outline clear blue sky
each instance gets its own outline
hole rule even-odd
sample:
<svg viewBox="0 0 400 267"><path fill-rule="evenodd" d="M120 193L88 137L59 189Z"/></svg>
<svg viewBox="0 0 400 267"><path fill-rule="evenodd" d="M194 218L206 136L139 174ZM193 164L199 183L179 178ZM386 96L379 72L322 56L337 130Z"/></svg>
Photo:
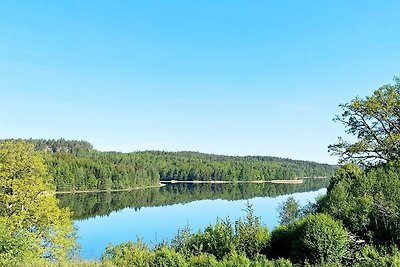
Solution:
<svg viewBox="0 0 400 267"><path fill-rule="evenodd" d="M234 155L268 155L333 163L337 160L329 156L326 146L336 141L337 136L343 135L343 127L331 121L340 111L337 105L358 96L366 96L383 84L390 83L394 75L400 75L400 1L236 1L232 0L220 1L150 1L40 1L0 1L0 138L59 138L88 140L99 150L127 151L153 149L166 150L189 150Z"/></svg>

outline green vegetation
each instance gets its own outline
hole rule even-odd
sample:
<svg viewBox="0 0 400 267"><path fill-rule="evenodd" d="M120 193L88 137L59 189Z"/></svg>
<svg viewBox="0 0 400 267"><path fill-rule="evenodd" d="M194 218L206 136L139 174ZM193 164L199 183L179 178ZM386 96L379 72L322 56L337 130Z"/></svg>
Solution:
<svg viewBox="0 0 400 267"><path fill-rule="evenodd" d="M362 171L354 166L344 166L345 170L340 170L332 183L328 195L323 198L320 203L320 210L330 214L344 223L350 231L360 239L376 244L389 245L393 244L400 245L400 182L399 161L395 161L383 166L378 166Z"/></svg>
<svg viewBox="0 0 400 267"><path fill-rule="evenodd" d="M47 174L45 165L40 154L34 150L32 145L22 141L14 142L7 141L0 143L0 255L0 265L11 266L23 259L28 260L43 258L60 261L65 260L74 247L73 230L69 212L58 207L57 200L54 196L50 178Z"/></svg>
<svg viewBox="0 0 400 267"><path fill-rule="evenodd" d="M116 246L109 246L103 256L102 263L114 266L202 266L218 266L222 267L229 266L292 266L290 261L282 259L275 260L266 258L262 253L266 253L269 248L269 243L270 237L268 229L260 224L260 218L253 214L252 207L248 204L247 211L247 215L244 219L240 219L233 223L227 220L219 220L216 224L210 225L205 229L196 233L192 233L187 229L180 230L170 246L166 244L161 244L157 246L152 250L139 240L135 243L131 242L124 243Z"/></svg>
<svg viewBox="0 0 400 267"><path fill-rule="evenodd" d="M285 225L287 225L294 221L294 220L299 218L301 214L300 207L299 203L291 196L284 202L282 203L281 204L279 208L280 212L279 216L281 219L280 224Z"/></svg>
<svg viewBox="0 0 400 267"><path fill-rule="evenodd" d="M334 173L335 166L304 161L284 159L272 157L249 156L245 157L237 157L216 155L193 152L171 152L151 151L127 153L107 152L100 152L94 149L90 143L83 141L77 141L32 139L27 141L34 144L38 151L47 151L46 161L57 191L65 191L125 189L155 185L158 185L160 180L181 180L185 181L200 180L210 181L215 180L243 181L285 179L293 179L297 177L328 177Z"/></svg>
<svg viewBox="0 0 400 267"><path fill-rule="evenodd" d="M282 225L278 227L272 232L271 243L271 256L276 258L279 257L288 258L295 262L302 262L306 259L315 264L336 264L340 263L347 251L349 241L349 237L341 222L335 220L327 214L309 215L293 222L286 226Z"/></svg>
<svg viewBox="0 0 400 267"><path fill-rule="evenodd" d="M320 198L315 205L300 207L296 201L290 198L281 205L281 225L270 232L253 213L251 205L247 206L246 216L234 222L220 220L195 233L187 229L180 229L171 244L163 242L151 249L140 240L108 246L100 262L65 260L70 254L73 239L68 211L57 207L57 203L52 193L51 179L46 173L40 153L33 150L33 146L21 141L15 142L2 142L0 146L0 266L16 265L19 261L21 266L181 266L246 266L250 267L263 266L279 267L300 266L400 266L400 160L398 152L398 132L400 103L397 99L400 91L398 78L396 84L382 87L366 100L355 99L349 104L341 105L345 110L341 120L359 140L353 144L343 143L331 146L334 153L340 153L342 160L352 162L338 168L330 181L326 195ZM146 152L125 154L119 153L105 153L94 151L88 143L75 142L74 148L43 147L43 142L31 140L40 150L51 150L54 154L46 154L46 159L52 174L79 169L83 166L84 178L94 174L99 186L104 187L104 182L93 164L104 163L102 175L126 172L125 166L139 173L142 168L151 166L146 173L149 177L156 173L155 182L159 179L227 179L227 173L231 173L233 180L266 178L265 174L275 166L275 175L286 164L288 168L287 175L293 170L303 173L331 169L318 165L301 162L301 167L296 170L297 162L279 159L273 161L247 157L236 158L185 152L180 153ZM155 198L136 202L121 195L120 207L142 205L160 201ZM151 189L159 198L174 199L167 189ZM106 187L121 186L131 180L110 179ZM207 190L198 190L199 197L209 194ZM193 196L189 194L179 201L189 201ZM239 193L241 189L236 185L231 191ZM135 197L139 198L142 191L135 191ZM77 196L70 194L64 202ZM92 212L108 212L106 208ZM109 195L92 194L96 197ZM77 213L82 217L90 215ZM76 180L70 185L77 186ZM253 188L263 188L255 184ZM73 206L78 212L80 208Z"/></svg>
<svg viewBox="0 0 400 267"><path fill-rule="evenodd" d="M370 96L365 99L356 98L349 103L339 105L343 110L343 114L336 117L336 121L342 122L346 128L346 133L354 135L358 138L354 143L348 142L339 137L339 144L330 145L329 148L335 155L339 155L341 162L355 161L360 164L364 165L368 163L373 163L377 161L381 161L386 163L393 160L397 160L400 156L400 78L394 78L395 84L389 84L383 86L377 90Z"/></svg>

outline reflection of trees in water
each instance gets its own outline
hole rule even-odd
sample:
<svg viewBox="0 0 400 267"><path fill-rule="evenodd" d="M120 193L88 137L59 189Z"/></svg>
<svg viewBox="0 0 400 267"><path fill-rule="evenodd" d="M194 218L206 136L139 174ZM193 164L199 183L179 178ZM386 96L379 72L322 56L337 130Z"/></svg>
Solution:
<svg viewBox="0 0 400 267"><path fill-rule="evenodd" d="M57 196L62 207L68 207L73 211L75 219L83 219L93 217L97 215L107 215L114 211L117 211L128 207L137 210L144 207L170 205L178 203L185 203L197 200L208 199L216 199L233 200L248 199L256 197L272 197L299 192L314 191L328 186L330 179L306 179L304 183L295 185L285 184L272 184L268 183L256 184L181 184L167 185L161 188L152 188L148 189L119 192L65 194Z"/></svg>

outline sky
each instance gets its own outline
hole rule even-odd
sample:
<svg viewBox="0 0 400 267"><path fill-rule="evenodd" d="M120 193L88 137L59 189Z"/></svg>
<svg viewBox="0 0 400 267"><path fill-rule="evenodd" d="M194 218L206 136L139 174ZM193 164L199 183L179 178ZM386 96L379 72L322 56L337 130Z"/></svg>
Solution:
<svg viewBox="0 0 400 267"><path fill-rule="evenodd" d="M400 21L398 17L400 1L314 1L308 0L256 1L215 0L189 1L154 0L120 1L22 1L0 1L0 138L62 138L90 141L98 150L107 151L167 150L172 151L186 150L229 155L254 155L275 156L335 164L338 159L329 155L327 145L337 142L337 136L345 136L343 126L331 120L342 111L337 106L358 96L365 97L384 84L391 83L394 76L400 75Z"/></svg>

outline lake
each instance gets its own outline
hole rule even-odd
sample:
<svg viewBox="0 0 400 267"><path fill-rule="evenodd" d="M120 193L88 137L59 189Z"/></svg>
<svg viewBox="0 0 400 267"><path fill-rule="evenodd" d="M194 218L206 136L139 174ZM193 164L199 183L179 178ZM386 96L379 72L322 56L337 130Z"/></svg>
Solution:
<svg viewBox="0 0 400 267"><path fill-rule="evenodd" d="M178 230L187 226L194 231L205 228L208 224L213 223L219 218L223 219L228 218L233 221L245 215L246 202L249 201L253 206L254 211L271 230L278 224L278 206L291 195L303 205L315 201L317 196L325 194L329 179L306 179L304 183L296 185L274 184L179 184L167 185L163 187L121 192L68 194L58 195L62 207L70 207L74 214L74 222L78 230L78 241L81 246L81 256L85 259L99 259L108 243L117 244L142 237L143 241L152 246L164 240L169 241L174 237Z"/></svg>

